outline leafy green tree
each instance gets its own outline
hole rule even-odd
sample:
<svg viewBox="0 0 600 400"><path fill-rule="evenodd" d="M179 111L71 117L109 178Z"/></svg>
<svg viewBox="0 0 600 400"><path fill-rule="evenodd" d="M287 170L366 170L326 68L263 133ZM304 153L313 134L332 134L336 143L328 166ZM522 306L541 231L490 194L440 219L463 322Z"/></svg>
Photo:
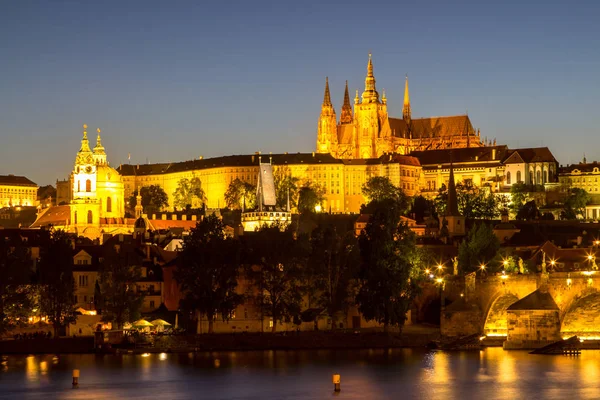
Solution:
<svg viewBox="0 0 600 400"><path fill-rule="evenodd" d="M513 215L517 215L524 204L527 200L527 187L523 182L519 182L512 185L510 189L510 193L511 201L509 205L509 208Z"/></svg>
<svg viewBox="0 0 600 400"><path fill-rule="evenodd" d="M190 208L195 209L202 208L207 201L205 193L202 187L202 181L197 177L190 179L185 178L180 180L177 188L173 194L174 198L174 206L179 209L183 209Z"/></svg>
<svg viewBox="0 0 600 400"><path fill-rule="evenodd" d="M359 274L359 289L356 299L360 311L366 320L374 320L384 325L384 331L388 331L390 325L402 328L406 319L406 315L418 290L418 281L421 275L419 264L421 260L416 244L416 237L406 224L399 224L400 218L398 203L393 199L386 199L373 202L369 205L373 211L369 222L359 238L359 244L361 260Z"/></svg>
<svg viewBox="0 0 600 400"><path fill-rule="evenodd" d="M410 207L410 200L401 188L394 186L390 179L386 177L372 177L362 186L362 194L367 199L368 203L361 208L361 213L371 214L373 211L373 207L379 202L387 200L392 200L397 203L397 207L395 207L400 213L401 215L405 215L408 211Z"/></svg>
<svg viewBox="0 0 600 400"><path fill-rule="evenodd" d="M107 248L100 266L100 277L99 284L102 297L102 321L111 322L116 329L121 329L126 322L132 322L140 318L140 312L143 302L144 294L137 289L136 284L141 279L141 271L142 259L133 246L123 245Z"/></svg>
<svg viewBox="0 0 600 400"><path fill-rule="evenodd" d="M256 206L256 186L249 183L241 181L241 180L237 178L231 182L224 196L226 204L229 209L236 210L240 209L245 206L245 210L253 210Z"/></svg>
<svg viewBox="0 0 600 400"><path fill-rule="evenodd" d="M334 227L329 226L325 227L320 225L311 232L310 242L311 252L307 268L310 294L319 306L325 308L333 319L333 326L337 326L336 317L339 313L347 310L350 293L350 283L357 276L360 259L358 245L354 232L350 231L343 235L338 234Z"/></svg>
<svg viewBox="0 0 600 400"><path fill-rule="evenodd" d="M304 289L302 272L308 255L308 250L303 238L297 239L291 228L282 232L279 226L264 227L248 239L248 252L247 259L249 263L248 274L256 291L255 299L263 314L273 318L272 332L276 332L277 324L283 322L298 321L300 314Z"/></svg>
<svg viewBox="0 0 600 400"><path fill-rule="evenodd" d="M297 206L299 178L292 176L289 166L285 165L281 165L274 168L274 183L276 195L276 205L284 210L287 206L288 200L289 199L291 209Z"/></svg>
<svg viewBox="0 0 600 400"><path fill-rule="evenodd" d="M457 201L458 209L461 214L468 219L492 219L497 218L500 214L502 204L501 200L488 190L476 186L470 181L456 183ZM434 201L436 205L436 209L439 215L443 215L446 209L448 195L446 186L442 185Z"/></svg>
<svg viewBox="0 0 600 400"><path fill-rule="evenodd" d="M434 201L427 199L420 195L413 198L412 206L411 210L411 214L413 214L416 221L420 223L424 221L426 216L434 216L435 212L435 205Z"/></svg>
<svg viewBox="0 0 600 400"><path fill-rule="evenodd" d="M537 207L535 200L530 200L532 201L528 201L523 205L522 205L516 215L516 220L523 220L527 221L540 219L540 213Z"/></svg>
<svg viewBox="0 0 600 400"><path fill-rule="evenodd" d="M470 230L466 239L459 245L458 258L460 270L465 274L478 270L481 264L487 265L496 255L500 247L500 244L491 227L487 224L483 223L479 223Z"/></svg>
<svg viewBox="0 0 600 400"><path fill-rule="evenodd" d="M585 216L585 209L586 205L590 202L591 198L589 194L584 189L578 188L571 188L568 193L565 199L563 209L561 212L561 219L573 220Z"/></svg>
<svg viewBox="0 0 600 400"><path fill-rule="evenodd" d="M236 292L240 268L240 245L237 239L226 238L224 234L224 226L220 219L213 214L198 223L184 239L184 243L181 251L178 256L178 267L174 274L183 294L182 307L191 311L196 311L206 316L209 324L208 333L213 333L213 323L219 312L224 321L229 320L234 310L243 301L243 296Z"/></svg>
<svg viewBox="0 0 600 400"><path fill-rule="evenodd" d="M447 206L448 196L448 190L446 185L442 184L438 190L438 194L436 196L434 200L435 208L438 215L438 216L442 216L445 214Z"/></svg>
<svg viewBox="0 0 600 400"><path fill-rule="evenodd" d="M317 206L322 204L325 199L325 193L324 189L317 185L308 183L300 188L298 198L298 211L302 214L310 213L314 212Z"/></svg>
<svg viewBox="0 0 600 400"><path fill-rule="evenodd" d="M72 271L73 261L73 251L70 237L63 231L58 230L51 233L40 250L40 281L41 285L40 296L40 309L43 314L47 315L48 321L52 323L54 328L54 337L58 337L65 329L67 325L76 321L74 310L76 302L74 297L75 285Z"/></svg>
<svg viewBox="0 0 600 400"><path fill-rule="evenodd" d="M32 289L30 284L33 276L31 256L30 250L19 234L14 237L4 237L0 238L0 334L16 326L21 319L26 320L32 309Z"/></svg>
<svg viewBox="0 0 600 400"><path fill-rule="evenodd" d="M160 185L151 185L149 186L145 186L140 189L140 193L142 200L142 206L145 213L151 214L160 212L163 208L168 207L168 196ZM138 190L135 190L130 197L128 202L130 210L134 210L137 203Z"/></svg>

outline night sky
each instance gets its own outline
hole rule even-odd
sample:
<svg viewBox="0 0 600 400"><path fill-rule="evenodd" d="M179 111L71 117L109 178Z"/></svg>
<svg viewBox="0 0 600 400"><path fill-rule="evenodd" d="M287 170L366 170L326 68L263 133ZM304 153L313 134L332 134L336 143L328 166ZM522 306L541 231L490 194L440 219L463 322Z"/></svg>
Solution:
<svg viewBox="0 0 600 400"><path fill-rule="evenodd" d="M362 1L138 1L23 1L1 2L0 13L0 174L24 175L43 186L68 177L80 143L82 123L87 123L93 146L97 126L103 130L103 142L112 166L127 162L128 152L132 163L180 161L210 156L263 152L313 152L325 78L329 76L334 106L339 117L345 80L349 81L352 99L357 88L362 94L369 50L372 54L378 91L386 90L390 116L401 117L404 76L409 75L413 117L464 114L467 110L475 128L481 128L482 135L513 147L549 146L561 164L579 162L585 152L588 160L600 159L599 111L600 97L600 2L596 1Z"/></svg>

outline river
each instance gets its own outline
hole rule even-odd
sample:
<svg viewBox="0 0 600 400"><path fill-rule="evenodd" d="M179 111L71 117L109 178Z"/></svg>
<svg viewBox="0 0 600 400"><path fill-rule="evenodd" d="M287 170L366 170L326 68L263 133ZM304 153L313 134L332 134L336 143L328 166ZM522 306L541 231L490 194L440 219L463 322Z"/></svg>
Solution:
<svg viewBox="0 0 600 400"><path fill-rule="evenodd" d="M0 399L178 399L326 399L334 396L339 399L538 399L600 399L600 351L584 351L578 357L530 355L522 351L504 351L497 347L478 352L430 352L412 349L341 351L281 351L127 355L117 356L73 355L3 356L0 367ZM72 370L76 368L81 370L79 389L71 389ZM332 373L341 374L341 393L333 394Z"/></svg>

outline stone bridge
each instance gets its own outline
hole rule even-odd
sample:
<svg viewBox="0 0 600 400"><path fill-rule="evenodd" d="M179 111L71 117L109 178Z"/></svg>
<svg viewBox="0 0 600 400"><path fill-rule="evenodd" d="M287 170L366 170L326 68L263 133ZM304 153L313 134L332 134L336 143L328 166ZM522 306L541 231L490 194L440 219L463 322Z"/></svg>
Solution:
<svg viewBox="0 0 600 400"><path fill-rule="evenodd" d="M568 273L535 274L477 277L473 275L465 277L450 277L442 293L449 305L442 309L440 320L442 335L457 336L479 333L489 336L506 337L508 332L507 311L509 306L537 291L550 294L551 299L544 295L548 300L545 307L538 308L535 304L528 303L529 310L544 309L548 310L548 303L554 302L553 308L558 315L559 331L562 337L578 336L583 338L600 340L600 272L592 271L576 271Z"/></svg>

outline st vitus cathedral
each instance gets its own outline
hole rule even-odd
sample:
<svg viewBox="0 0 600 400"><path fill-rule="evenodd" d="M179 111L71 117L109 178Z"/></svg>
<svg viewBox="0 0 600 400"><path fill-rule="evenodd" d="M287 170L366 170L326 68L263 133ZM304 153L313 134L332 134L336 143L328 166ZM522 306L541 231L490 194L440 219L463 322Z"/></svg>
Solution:
<svg viewBox="0 0 600 400"><path fill-rule="evenodd" d="M350 104L347 81L339 123L337 120L335 110L332 104L328 80L326 79L324 99L319 120L316 150L319 153L328 153L337 158L349 159L366 158L375 158L387 153L408 154L412 151L473 147L481 147L485 145L481 140L479 131L475 131L467 115L412 119L408 85L406 78L402 118L393 118L388 116L386 95L384 90L381 98L376 88L371 55L369 55L365 88L360 99L357 89L353 110Z"/></svg>

